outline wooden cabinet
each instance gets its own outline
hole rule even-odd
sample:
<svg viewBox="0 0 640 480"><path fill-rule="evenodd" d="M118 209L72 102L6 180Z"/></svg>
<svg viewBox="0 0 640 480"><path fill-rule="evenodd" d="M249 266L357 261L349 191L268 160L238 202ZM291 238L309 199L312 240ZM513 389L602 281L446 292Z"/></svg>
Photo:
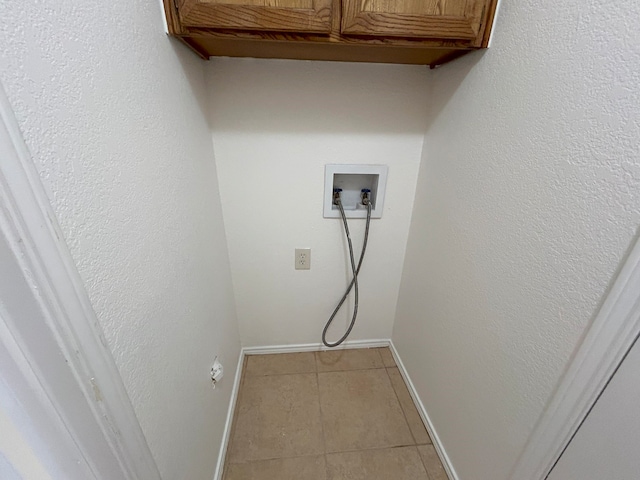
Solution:
<svg viewBox="0 0 640 480"><path fill-rule="evenodd" d="M210 29L233 29L253 31L268 31L330 34L331 28L331 14L332 0L182 0L178 5L179 21L183 26Z"/></svg>
<svg viewBox="0 0 640 480"><path fill-rule="evenodd" d="M381 37L436 38L444 39L473 40L478 34L481 25L482 11L486 2L479 0L466 1L426 0L406 0L402 1L384 0L343 1L341 32L347 35L357 35Z"/></svg>
<svg viewBox="0 0 640 480"><path fill-rule="evenodd" d="M435 67L474 50L486 48L493 21L497 0L164 0L170 34L179 38L204 58L212 56L247 56L251 57L426 64Z"/></svg>

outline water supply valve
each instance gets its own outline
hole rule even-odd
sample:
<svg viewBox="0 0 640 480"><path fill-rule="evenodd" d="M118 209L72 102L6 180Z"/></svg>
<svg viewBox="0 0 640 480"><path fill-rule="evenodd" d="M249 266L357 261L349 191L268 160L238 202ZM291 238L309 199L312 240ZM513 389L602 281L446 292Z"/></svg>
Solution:
<svg viewBox="0 0 640 480"><path fill-rule="evenodd" d="M340 200L340 194L342 191L342 189L340 188L334 188L333 191L333 204L336 205L337 205L339 200Z"/></svg>
<svg viewBox="0 0 640 480"><path fill-rule="evenodd" d="M325 168L325 176L323 200L323 217L340 219L341 215L339 205L340 203L347 218L355 218L366 219L369 214L369 206L371 207L370 218L374 219L381 218L383 212L388 169L387 165L351 164L347 165L335 164L327 164Z"/></svg>

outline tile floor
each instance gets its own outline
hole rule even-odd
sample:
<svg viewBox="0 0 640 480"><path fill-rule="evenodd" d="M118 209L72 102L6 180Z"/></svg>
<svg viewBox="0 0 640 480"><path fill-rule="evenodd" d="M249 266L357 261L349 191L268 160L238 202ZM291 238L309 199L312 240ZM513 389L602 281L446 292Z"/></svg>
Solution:
<svg viewBox="0 0 640 480"><path fill-rule="evenodd" d="M446 474L388 347L352 350L247 356L243 368L242 378L225 466L223 480L447 480Z"/></svg>

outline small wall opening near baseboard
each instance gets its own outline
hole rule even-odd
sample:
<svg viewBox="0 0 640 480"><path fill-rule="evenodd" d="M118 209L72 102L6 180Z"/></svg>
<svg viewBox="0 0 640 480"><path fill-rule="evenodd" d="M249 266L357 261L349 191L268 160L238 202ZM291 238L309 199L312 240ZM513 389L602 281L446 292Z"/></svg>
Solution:
<svg viewBox="0 0 640 480"><path fill-rule="evenodd" d="M214 480L222 480L224 465L228 447L231 437L231 432L240 385L244 362L246 356L257 355L291 353L316 352L330 350L321 344L299 344L295 345L262 346L244 347L241 352L235 376L232 395L230 401L223 438L219 453L216 472ZM398 369L409 391L414 403L432 441L435 449L450 480L458 480L457 475L443 447L430 419L426 409L417 392L392 341L388 339L378 339L374 340L351 341L341 345L340 350L364 348L372 348L389 347L393 356Z"/></svg>

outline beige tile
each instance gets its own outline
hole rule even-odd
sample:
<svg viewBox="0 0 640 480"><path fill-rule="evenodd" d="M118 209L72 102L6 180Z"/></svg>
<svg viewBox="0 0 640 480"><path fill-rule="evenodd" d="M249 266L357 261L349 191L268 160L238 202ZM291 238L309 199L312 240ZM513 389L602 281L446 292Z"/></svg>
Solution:
<svg viewBox="0 0 640 480"><path fill-rule="evenodd" d="M422 445L417 447L419 453L429 476L430 480L449 480L445 470L433 446L431 445Z"/></svg>
<svg viewBox="0 0 640 480"><path fill-rule="evenodd" d="M385 369L372 369L351 371L319 373L320 399L325 440L326 452L332 452L409 445L413 445L413 439Z"/></svg>
<svg viewBox="0 0 640 480"><path fill-rule="evenodd" d="M411 396L401 375L398 368L389 368L387 370L393 387L398 397L399 401L416 444L428 444L432 443L430 438L419 414Z"/></svg>
<svg viewBox="0 0 640 480"><path fill-rule="evenodd" d="M377 349L379 352L383 361L384 366L387 367L396 367L396 364L394 360L393 356L389 347L385 347Z"/></svg>
<svg viewBox="0 0 640 480"><path fill-rule="evenodd" d="M383 368L384 366L377 348L371 349L363 349L333 350L320 352L316 352L317 366L319 372L354 370L377 368Z"/></svg>
<svg viewBox="0 0 640 480"><path fill-rule="evenodd" d="M326 465L324 456L316 456L278 459L246 463L244 464L232 464L227 467L224 480L297 480L301 479L310 480L326 480Z"/></svg>
<svg viewBox="0 0 640 480"><path fill-rule="evenodd" d="M248 355L245 374L249 376L260 375L290 374L299 373L311 373L316 372L316 365L313 351L304 353L273 354L259 355Z"/></svg>
<svg viewBox="0 0 640 480"><path fill-rule="evenodd" d="M389 449L327 454L327 462L328 480L430 480L426 472L415 447L401 447Z"/></svg>
<svg viewBox="0 0 640 480"><path fill-rule="evenodd" d="M238 400L237 413L229 455L228 463L242 463L251 461L319 454L324 453L316 374L295 374L291 375L257 376L247 376Z"/></svg>

